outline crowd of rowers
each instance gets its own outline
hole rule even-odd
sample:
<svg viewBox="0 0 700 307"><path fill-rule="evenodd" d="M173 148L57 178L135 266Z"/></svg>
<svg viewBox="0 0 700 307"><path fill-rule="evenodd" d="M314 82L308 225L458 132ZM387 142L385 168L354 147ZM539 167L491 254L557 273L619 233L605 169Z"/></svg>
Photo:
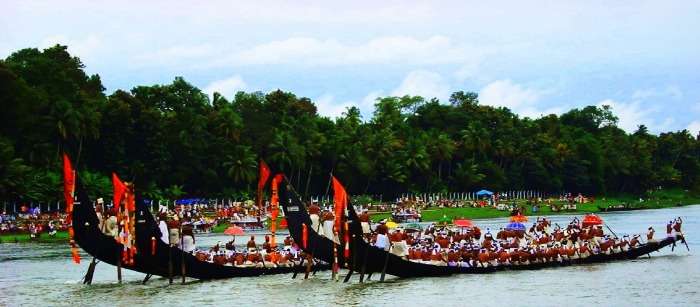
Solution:
<svg viewBox="0 0 700 307"><path fill-rule="evenodd" d="M240 267L291 267L299 264L306 256L289 236L285 237L281 246L272 242L272 238L268 235L265 236L265 242L260 246L256 243L254 235L249 238L244 249L236 245L235 236L229 241L224 244L217 242L213 247L201 249L196 246L195 236L190 223L177 214L160 213L159 218L159 227L162 241L194 255L198 260L211 262L216 264ZM179 224L182 219L182 225Z"/></svg>
<svg viewBox="0 0 700 307"><path fill-rule="evenodd" d="M359 216L365 238L373 245L411 261L443 266L482 267L505 265L526 265L536 263L559 262L589 257L593 255L625 252L642 244L656 242L654 236L655 230L650 226L644 243L639 235L619 237L605 233L602 224L588 225L575 217L566 227L551 223L547 218L540 218L527 230L511 230L502 228L493 235L488 227L483 234L479 227L440 227L433 224L423 230L398 228L391 230L386 226L386 221L382 221L375 227L371 227L368 213L364 210ZM309 208L313 231L332 239L337 240L333 235L333 213L329 210L324 210L313 204ZM682 235L681 230L682 221L680 217L667 224L667 236Z"/></svg>
<svg viewBox="0 0 700 307"><path fill-rule="evenodd" d="M223 245L219 242L209 250L196 250L192 253L201 261L208 261L220 265L230 265L238 267L291 267L299 265L302 260L306 258L305 254L294 244L294 240L290 236L285 237L283 247L275 246L271 243L270 236L265 236L265 241L259 249L253 235L246 244L246 248L242 250L237 250L235 244L235 240L232 240Z"/></svg>
<svg viewBox="0 0 700 307"><path fill-rule="evenodd" d="M602 225L586 225L575 217L564 229L557 224L552 226L550 221L545 218L539 218L527 231L501 229L493 236L488 228L482 237L482 232L478 227L450 228L432 225L423 231L410 232L399 229L390 232L384 223L377 226L374 233L369 235L370 240L377 246L412 261L437 265L472 267L482 267L504 265L525 265L537 263L559 262L588 257L599 254L611 254L624 252L643 244L639 235L618 237L605 234ZM673 236L673 231L681 235L682 220L678 218L667 225L667 236ZM646 242L655 242L654 229L649 227L646 237Z"/></svg>

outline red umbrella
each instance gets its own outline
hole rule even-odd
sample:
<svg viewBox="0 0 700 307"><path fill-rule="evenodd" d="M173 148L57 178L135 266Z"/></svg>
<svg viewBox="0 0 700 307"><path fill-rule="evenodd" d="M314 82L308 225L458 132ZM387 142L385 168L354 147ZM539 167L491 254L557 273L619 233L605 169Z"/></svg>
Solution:
<svg viewBox="0 0 700 307"><path fill-rule="evenodd" d="M456 219L458 220L454 220L453 223L455 226L462 227L473 227L473 223L471 220L465 219Z"/></svg>
<svg viewBox="0 0 700 307"><path fill-rule="evenodd" d="M234 235L232 236L240 235L244 235L244 231L241 227L235 226L229 226L224 232L225 235Z"/></svg>
<svg viewBox="0 0 700 307"><path fill-rule="evenodd" d="M519 212L517 215L513 216L511 216L510 221L513 222L521 223L529 221L527 217L522 215Z"/></svg>
<svg viewBox="0 0 700 307"><path fill-rule="evenodd" d="M582 223L583 227L585 227L597 225L601 225L603 224L603 220L598 216L594 214L588 214L583 218Z"/></svg>

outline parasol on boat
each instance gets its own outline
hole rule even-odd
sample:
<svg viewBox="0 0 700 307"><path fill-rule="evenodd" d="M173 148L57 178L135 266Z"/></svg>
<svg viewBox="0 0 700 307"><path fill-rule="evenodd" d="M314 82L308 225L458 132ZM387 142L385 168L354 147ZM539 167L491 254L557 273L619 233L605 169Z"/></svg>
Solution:
<svg viewBox="0 0 700 307"><path fill-rule="evenodd" d="M238 226L229 226L224 232L225 235L230 235L234 236L239 235L243 235L245 234L244 229Z"/></svg>
<svg viewBox="0 0 700 307"><path fill-rule="evenodd" d="M399 225L395 222L391 221L388 222L387 221L385 225L390 229L396 228Z"/></svg>
<svg viewBox="0 0 700 307"><path fill-rule="evenodd" d="M505 228L506 230L515 231L524 231L526 230L526 226L523 224L519 222L512 222L508 224L507 224Z"/></svg>
<svg viewBox="0 0 700 307"><path fill-rule="evenodd" d="M597 225L601 225L603 224L603 220L598 216L594 214L588 214L583 218L582 222L582 226L585 227L593 226Z"/></svg>
<svg viewBox="0 0 700 307"><path fill-rule="evenodd" d="M472 227L474 226L472 221L467 219L457 219L453 221L453 224L458 227Z"/></svg>
<svg viewBox="0 0 700 307"><path fill-rule="evenodd" d="M522 215L519 213L517 215L511 216L510 221L511 222L515 222L520 223L527 222L528 220L527 216Z"/></svg>

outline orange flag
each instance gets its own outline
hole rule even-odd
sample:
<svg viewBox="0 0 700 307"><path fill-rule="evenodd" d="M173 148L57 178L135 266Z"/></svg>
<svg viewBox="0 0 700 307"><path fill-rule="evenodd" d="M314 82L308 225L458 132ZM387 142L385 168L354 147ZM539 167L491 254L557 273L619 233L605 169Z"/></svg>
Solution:
<svg viewBox="0 0 700 307"><path fill-rule="evenodd" d="M127 187L120 179L115 173L112 173L113 189L114 193L113 197L114 207L118 213L120 207L121 201L127 189Z"/></svg>
<svg viewBox="0 0 700 307"><path fill-rule="evenodd" d="M264 187L270 175L270 169L266 163L262 160L260 160L259 167L259 173L258 190L260 190L264 189Z"/></svg>
<svg viewBox="0 0 700 307"><path fill-rule="evenodd" d="M341 221L341 217L343 216L348 200L346 191L342 184L333 176L332 179L334 194L335 223L335 227L336 231L340 231Z"/></svg>
<svg viewBox="0 0 700 307"><path fill-rule="evenodd" d="M259 179L257 189L257 204L259 212L258 216L262 216L264 210L263 205L263 191L266 183L270 175L270 169L266 163L261 159L259 163Z"/></svg>
<svg viewBox="0 0 700 307"><path fill-rule="evenodd" d="M74 240L74 232L72 226L72 214L74 201L75 181L75 173L68 155L64 153L63 156L63 166L64 188L64 196L67 204L66 209L67 217L66 221L69 225L68 230L69 234L72 258L75 264L80 264L80 256L76 244Z"/></svg>
<svg viewBox="0 0 700 307"><path fill-rule="evenodd" d="M70 223L72 216L73 206L74 202L75 180L75 172L72 166L70 159L67 154L63 153L63 166L64 188L64 196L66 203L66 212L68 213L67 222Z"/></svg>
<svg viewBox="0 0 700 307"><path fill-rule="evenodd" d="M271 186L271 191L272 189L270 205L271 203L271 219L270 230L273 235L271 244L275 244L274 239L275 241L276 224L276 220L278 216L279 212L279 196L278 191L279 185L283 179L283 174L278 174L272 179Z"/></svg>

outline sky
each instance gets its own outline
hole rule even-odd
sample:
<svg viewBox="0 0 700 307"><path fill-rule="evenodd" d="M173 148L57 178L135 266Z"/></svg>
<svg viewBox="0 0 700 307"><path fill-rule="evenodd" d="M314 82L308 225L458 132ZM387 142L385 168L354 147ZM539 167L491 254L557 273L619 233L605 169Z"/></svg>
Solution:
<svg viewBox="0 0 700 307"><path fill-rule="evenodd" d="M610 105L619 119L618 126L632 133L642 123L655 133L688 129L696 135L700 128L700 1L297 1L26 1L4 0L0 12L0 57L5 58L14 51L29 47L45 48L58 43L68 45L71 53L81 58L88 73L99 73L109 94L117 89L130 89L139 85L165 84L180 76L210 94L217 91L230 98L238 91L268 91L280 89L310 98L317 104L320 114L331 117L339 116L351 105L359 106L366 121L371 117L375 98L392 95L419 95L447 102L450 93L460 90L478 92L482 104L508 107L519 115L533 118L589 105Z"/></svg>

